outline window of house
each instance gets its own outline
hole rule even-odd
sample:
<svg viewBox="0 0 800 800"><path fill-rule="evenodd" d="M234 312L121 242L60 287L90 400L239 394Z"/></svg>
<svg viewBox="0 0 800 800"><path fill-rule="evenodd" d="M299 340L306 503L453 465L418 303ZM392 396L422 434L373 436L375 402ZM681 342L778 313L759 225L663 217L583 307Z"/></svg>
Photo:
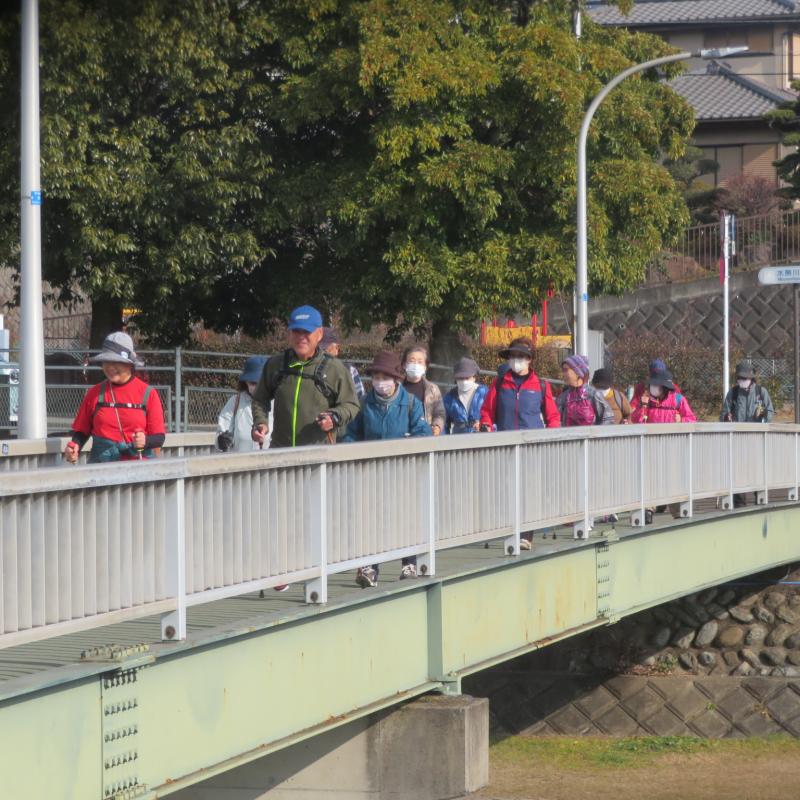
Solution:
<svg viewBox="0 0 800 800"><path fill-rule="evenodd" d="M715 186L722 186L730 179L744 173L759 176L772 181L777 185L777 176L773 163L779 156L777 144L772 143L757 144L714 146L705 146L701 148L704 157L717 162L718 168L716 175L703 176L701 180Z"/></svg>
<svg viewBox="0 0 800 800"><path fill-rule="evenodd" d="M774 48L773 41L773 32L771 27L762 26L750 28L712 29L706 30L704 36L704 48L740 47L744 46L748 47L750 54L759 53L772 53Z"/></svg>
<svg viewBox="0 0 800 800"><path fill-rule="evenodd" d="M789 43L788 63L789 82L800 78L800 33L792 33Z"/></svg>

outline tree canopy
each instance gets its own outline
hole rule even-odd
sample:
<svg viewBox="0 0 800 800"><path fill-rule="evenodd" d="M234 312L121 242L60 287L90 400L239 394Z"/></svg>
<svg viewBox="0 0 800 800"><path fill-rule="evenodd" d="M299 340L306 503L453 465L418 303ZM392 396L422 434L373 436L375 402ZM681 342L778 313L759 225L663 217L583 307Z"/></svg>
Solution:
<svg viewBox="0 0 800 800"><path fill-rule="evenodd" d="M254 334L301 301L339 312L348 326L388 323L396 333L442 321L469 330L481 316L532 309L550 286L569 290L574 278L575 145L583 111L602 85L627 66L671 51L659 38L586 24L580 41L571 34L571 0L250 0L145 0L121 4L108 0L41 0L42 70L42 160L46 276L66 293L78 284L99 307L114 310L124 303L143 309L139 324L155 341L180 342L195 319L219 330L243 329ZM589 144L590 291L622 292L640 279L645 263L689 220L684 202L661 157L680 158L694 123L689 107L653 73L627 80L604 102L593 123ZM3 20L0 77L6 134L0 152L0 177L6 185L0 258L14 260L16 225L18 30L14 18Z"/></svg>

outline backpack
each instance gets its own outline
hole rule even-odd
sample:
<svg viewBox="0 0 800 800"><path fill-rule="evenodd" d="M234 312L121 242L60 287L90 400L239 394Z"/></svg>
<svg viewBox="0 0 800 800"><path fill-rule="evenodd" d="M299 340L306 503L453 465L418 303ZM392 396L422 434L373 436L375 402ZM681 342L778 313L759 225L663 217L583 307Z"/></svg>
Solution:
<svg viewBox="0 0 800 800"><path fill-rule="evenodd" d="M287 376L295 376L302 379L312 380L329 404L334 404L337 398L335 390L325 382L326 375L325 371L329 362L332 358L328 353L324 353L319 363L311 375L307 374L303 369L299 372L290 368L291 359L289 350L284 352L282 367L271 378L269 386L273 398L278 387Z"/></svg>
<svg viewBox="0 0 800 800"><path fill-rule="evenodd" d="M106 389L108 386L113 398L113 389L110 388L110 381L105 381L102 385L94 408L92 412L92 419L100 408L111 408L116 410L120 408L141 410L146 414L149 397L152 391L152 386L148 385L145 390L141 403L119 403L114 401L110 402L106 401L105 396Z"/></svg>

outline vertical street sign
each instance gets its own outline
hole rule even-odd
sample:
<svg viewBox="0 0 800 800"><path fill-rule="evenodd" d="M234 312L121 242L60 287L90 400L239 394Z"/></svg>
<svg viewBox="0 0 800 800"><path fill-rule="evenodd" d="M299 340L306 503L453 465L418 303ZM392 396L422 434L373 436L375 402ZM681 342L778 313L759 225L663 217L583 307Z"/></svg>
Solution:
<svg viewBox="0 0 800 800"><path fill-rule="evenodd" d="M794 419L795 423L800 424L800 266L787 266L785 267L766 267L759 270L758 278L760 285L793 285L794 305L794 385L793 389Z"/></svg>

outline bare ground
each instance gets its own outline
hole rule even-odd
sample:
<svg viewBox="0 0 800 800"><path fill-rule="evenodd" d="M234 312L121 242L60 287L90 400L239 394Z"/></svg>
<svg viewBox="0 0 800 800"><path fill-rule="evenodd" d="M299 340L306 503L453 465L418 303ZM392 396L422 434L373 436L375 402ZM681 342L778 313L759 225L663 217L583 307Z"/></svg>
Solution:
<svg viewBox="0 0 800 800"><path fill-rule="evenodd" d="M490 800L662 800L790 800L800 795L800 747L784 742L766 745L762 742L750 747L745 743L731 742L734 746L699 752L659 754L621 765L599 764L589 755L585 760L581 759L579 742L575 742L575 757L567 760L534 754L524 756L492 748L491 757L490 786L471 797Z"/></svg>

